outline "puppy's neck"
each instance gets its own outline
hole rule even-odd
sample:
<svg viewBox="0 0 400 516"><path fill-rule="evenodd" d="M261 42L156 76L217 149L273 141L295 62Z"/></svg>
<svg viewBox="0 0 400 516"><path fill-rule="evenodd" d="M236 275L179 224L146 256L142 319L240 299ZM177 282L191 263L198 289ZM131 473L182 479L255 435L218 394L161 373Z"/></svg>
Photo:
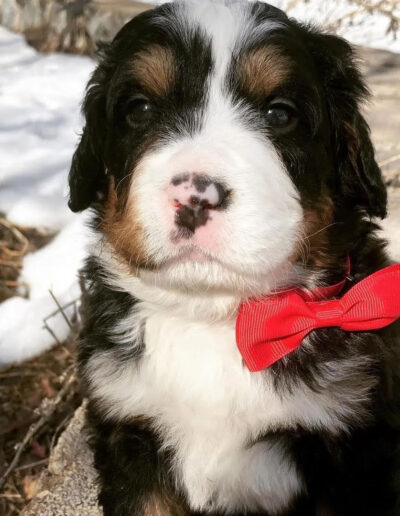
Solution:
<svg viewBox="0 0 400 516"><path fill-rule="evenodd" d="M235 295L228 292L212 292L203 291L199 292L178 290L157 285L156 281L149 278L150 274L145 274L143 279L140 273L134 274L129 266L115 254L109 245L102 242L92 247L91 253L100 263L104 272L101 280L113 290L129 293L150 312L159 311L167 311L176 316L194 319L203 319L213 321L234 319L242 298L241 294Z"/></svg>
<svg viewBox="0 0 400 516"><path fill-rule="evenodd" d="M133 274L131 268L115 254L109 244L103 244L92 249L92 253L101 264L104 271L102 279L109 287L115 290L129 293L140 303L145 311L151 313L163 311L177 317L196 320L204 320L209 322L224 321L235 321L239 305L249 297L273 295L274 291L266 281L264 291L261 285L258 292L253 296L251 292L214 290L179 289L169 288L165 285L157 281L157 276L153 271ZM296 288L313 289L326 284L330 273L322 268L308 268L300 263L287 267L276 286L279 291Z"/></svg>

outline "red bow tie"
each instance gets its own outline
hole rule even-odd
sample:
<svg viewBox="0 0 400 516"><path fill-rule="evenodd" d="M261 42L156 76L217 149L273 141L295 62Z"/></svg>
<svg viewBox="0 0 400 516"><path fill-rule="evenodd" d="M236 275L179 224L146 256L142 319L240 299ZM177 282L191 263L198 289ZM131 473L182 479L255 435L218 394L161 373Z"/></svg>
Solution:
<svg viewBox="0 0 400 516"><path fill-rule="evenodd" d="M344 285L345 281L333 286L319 289L309 293L300 289L275 294L260 300L251 300L241 304L236 324L236 338L238 347L245 363L250 371L259 371L268 367L300 346L304 338L313 330L324 327L338 327L345 331L365 331L377 329L387 326L400 317L400 263L385 268L367 277L358 283L339 299L326 300L326 298L338 295Z"/></svg>

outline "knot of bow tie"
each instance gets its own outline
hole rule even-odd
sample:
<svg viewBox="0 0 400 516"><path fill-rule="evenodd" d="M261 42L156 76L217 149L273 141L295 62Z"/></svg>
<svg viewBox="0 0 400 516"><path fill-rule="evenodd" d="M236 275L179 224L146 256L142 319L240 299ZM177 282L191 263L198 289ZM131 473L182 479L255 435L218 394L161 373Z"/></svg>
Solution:
<svg viewBox="0 0 400 516"><path fill-rule="evenodd" d="M300 346L304 338L313 330L324 327L337 327L345 331L367 331L382 328L392 323L400 317L400 263L385 268L367 277L358 283L339 299L321 300L326 295L327 289L317 290L309 294L299 289L279 293L256 300L249 300L240 306L236 326L236 337L238 348L249 371L259 371L268 367ZM330 291L332 295L336 295L345 282L341 282Z"/></svg>

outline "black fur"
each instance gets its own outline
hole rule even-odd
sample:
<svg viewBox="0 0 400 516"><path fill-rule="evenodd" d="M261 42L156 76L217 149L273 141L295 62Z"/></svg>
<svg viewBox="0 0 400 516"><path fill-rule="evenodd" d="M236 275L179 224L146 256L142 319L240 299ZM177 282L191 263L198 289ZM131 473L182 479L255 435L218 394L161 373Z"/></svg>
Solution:
<svg viewBox="0 0 400 516"><path fill-rule="evenodd" d="M358 370L352 380L356 386L360 382L373 384L373 396L367 400L364 407L348 421L351 431L338 434L298 427L295 432L283 428L265 435L259 440L278 441L296 464L306 484L306 494L298 498L283 516L398 516L400 508L400 453L399 446L400 418L399 405L400 359L398 346L399 323L387 329L369 333L346 333L334 328L323 329L313 332L310 338L315 349L313 354L301 348L273 366L263 374L273 374L276 390L284 395L287 390L295 389L299 378L316 392L323 392L324 386L319 384L321 370L327 361L363 357L373 359L362 371ZM158 491L167 492L183 509L182 514L195 515L187 507L181 493L174 491L173 481L169 473L169 457L161 450L159 441L150 421L142 420L116 424L103 418L101 410L93 400L89 408L89 423L101 489L100 500L107 516L143 515L143 508L148 496ZM113 349L113 356L123 367L126 362L139 361L143 348L140 343L135 353L113 344L106 335L133 305L135 300L108 287L101 281L101 272L92 260L86 269L86 275L91 285L88 289L86 306L90 313L81 343L79 361L82 370L94 352ZM368 275L369 268L375 268L370 255L359 248L359 256L356 267L361 265ZM342 386L352 394L352 383ZM355 276L360 277L355 267Z"/></svg>
<svg viewBox="0 0 400 516"><path fill-rule="evenodd" d="M107 176L113 176L117 185L139 159L143 153L155 140L160 141L171 138L174 133L183 134L192 134L200 124L202 108L206 99L204 84L212 68L210 43L206 42L198 30L190 33L189 44L181 39L173 30L166 30L155 24L153 12L144 12L125 25L111 44L103 46L99 54L100 62L89 83L83 109L86 123L80 144L75 152L69 177L70 185L70 206L73 211L81 211L92 205L99 194L105 195L108 182ZM175 55L179 56L182 64L177 71L179 77L174 88L166 98L155 101L152 123L145 128L128 126L126 118L129 110L131 100L139 90L139 85L134 83L128 66L123 66L131 61L133 55L147 46L150 42L156 44L162 43L173 49ZM160 16L168 16L172 8L167 4L154 11Z"/></svg>
<svg viewBox="0 0 400 516"><path fill-rule="evenodd" d="M128 315L135 305L136 301L130 294L112 289L105 283L104 278L109 275L95 259L90 258L82 272L85 279L85 289L83 293L82 316L84 329L81 335L82 341L79 358L81 363L86 362L95 351L115 351L116 346L110 337L110 333L115 330L116 325ZM143 351L144 345L142 339L134 345L118 346L118 357L122 360L131 360L139 357Z"/></svg>
<svg viewBox="0 0 400 516"><path fill-rule="evenodd" d="M253 8L260 23L266 19L278 20L285 26L268 37L270 42L282 47L297 64L291 80L275 93L279 96L293 94L303 109L295 131L290 134L269 134L299 190L304 207L313 207L327 188L333 200L335 224L327 231L325 254L330 256L324 280L329 284L343 278L346 256L351 256L352 278L346 288L388 264L383 242L376 236L376 225L368 219L386 215L386 193L370 140L368 127L360 112L360 105L368 93L356 66L354 52L343 39L323 34L290 20L280 10L256 3ZM177 31L167 31L154 23L154 16L172 16L173 6L166 5L152 12L144 13L126 25L111 44L103 49L99 65L90 82L84 106L86 125L72 164L70 175L70 207L75 212L94 206L100 221L110 176L119 184L146 149L179 133L191 133L201 125L201 114L207 95L206 81L213 67L210 44L199 31L192 30L184 43ZM300 379L316 392L324 389L320 382L325 362L358 357L370 359L351 381L370 384L372 393L361 410L348 422L350 431L337 434L303 428L292 431L282 428L263 436L263 440L278 441L294 461L306 485L305 491L282 516L396 516L400 513L399 414L399 328L397 323L384 330L366 333L346 333L334 328L317 330L308 337L312 350L300 348L265 372L274 377L276 390L281 393L294 389ZM191 514L181 493L176 492L170 474L170 458L163 451L149 421L110 422L93 399L89 406L89 422L101 490L100 499L106 516L143 516L149 496L156 493L181 509L176 514ZM91 258L85 268L84 327L80 347L79 363L83 379L86 365L95 352L111 352L120 365L136 363L138 367L146 345L143 339L134 346L115 345L109 333L138 303L131 295L114 289L101 265ZM176 86L162 102L163 110L156 106L154 117L145 128L126 128L126 109L136 87L127 71L132 56L151 42L169 46L180 62ZM227 88L250 107L247 122L265 134L264 107L260 99L248 98L232 68ZM352 383L343 386L351 396Z"/></svg>
<svg viewBox="0 0 400 516"><path fill-rule="evenodd" d="M98 415L95 408L91 407L88 412L88 423L92 431L91 441L95 449L95 466L99 474L100 492L99 501L103 508L105 515L109 514L115 516L144 515L149 493L159 493L163 496L169 497L176 496L177 500L181 505L185 506L184 500L179 496L173 494L173 488L168 473L169 459L167 454L160 452L160 444L154 434L149 428L146 421L138 421L134 423L122 423L118 425L104 421Z"/></svg>

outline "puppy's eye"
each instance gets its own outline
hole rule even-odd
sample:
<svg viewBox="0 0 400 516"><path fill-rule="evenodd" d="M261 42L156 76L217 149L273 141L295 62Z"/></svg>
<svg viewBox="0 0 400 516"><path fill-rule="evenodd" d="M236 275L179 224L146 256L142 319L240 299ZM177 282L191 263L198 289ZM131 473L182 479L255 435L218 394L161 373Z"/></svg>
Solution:
<svg viewBox="0 0 400 516"><path fill-rule="evenodd" d="M148 121L151 117L152 113L152 106L150 100L146 97L142 95L136 95L128 104L126 110L126 116L127 122L131 125L138 125Z"/></svg>
<svg viewBox="0 0 400 516"><path fill-rule="evenodd" d="M277 101L268 105L266 112L266 122L269 127L274 128L280 130L284 130L291 129L294 125L297 119L297 113L294 105L281 101Z"/></svg>

